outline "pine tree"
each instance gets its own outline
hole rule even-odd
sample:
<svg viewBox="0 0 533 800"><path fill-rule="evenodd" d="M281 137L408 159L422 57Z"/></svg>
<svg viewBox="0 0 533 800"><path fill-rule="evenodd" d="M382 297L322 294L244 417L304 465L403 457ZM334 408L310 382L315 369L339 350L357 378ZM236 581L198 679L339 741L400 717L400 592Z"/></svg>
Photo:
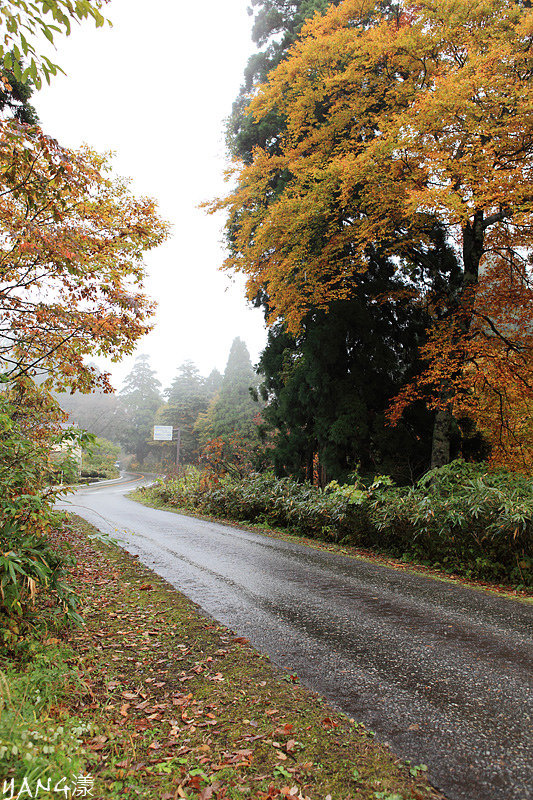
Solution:
<svg viewBox="0 0 533 800"><path fill-rule="evenodd" d="M359 277L351 299L336 302L327 313L317 310L308 312L300 335L288 333L283 322L276 323L269 332L268 342L260 360L258 370L264 379L260 390L267 404L262 415L274 436L271 457L278 475L290 475L303 479L311 479L317 458L322 481L343 480L358 466L366 475L387 472L400 482L408 482L426 470L430 460L432 415L419 406L413 408L402 424L393 429L386 425L385 413L396 392L420 365L417 359L418 345L424 338L427 316L400 291L394 300L394 288L401 290L402 284L395 276L395 264L373 253L368 273ZM375 298L385 294L391 295L390 301L377 303Z"/></svg>
<svg viewBox="0 0 533 800"><path fill-rule="evenodd" d="M212 417L212 433L214 438L219 437L226 439L231 435L235 433L250 441L257 442L257 426L254 421L258 414L260 409L251 392L257 389L258 379L252 366L249 353L246 344L238 337L233 340L224 375L222 385L213 406Z"/></svg>
<svg viewBox="0 0 533 800"><path fill-rule="evenodd" d="M136 459L141 467L152 445L153 439L153 427L158 409L162 402L160 390L161 385L154 371L150 368L148 356L142 355L136 358L134 367L125 380L120 396L125 418L124 429L121 434L121 442L127 451L135 453Z"/></svg>
<svg viewBox="0 0 533 800"><path fill-rule="evenodd" d="M212 391L211 387L191 360L187 360L181 364L171 385L165 392L169 403L160 410L158 417L158 424L171 425L175 428L179 428L181 432L180 461L184 463L196 463L199 456L199 443L198 434L195 430L195 424L199 416L207 410ZM211 373L211 383L216 383L216 376Z"/></svg>

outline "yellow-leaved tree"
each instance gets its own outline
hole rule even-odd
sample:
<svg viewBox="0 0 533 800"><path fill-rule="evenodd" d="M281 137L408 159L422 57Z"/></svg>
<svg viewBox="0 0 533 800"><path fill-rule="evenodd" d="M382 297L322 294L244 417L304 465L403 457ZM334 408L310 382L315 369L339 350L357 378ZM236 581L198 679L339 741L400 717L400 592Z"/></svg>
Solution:
<svg viewBox="0 0 533 800"><path fill-rule="evenodd" d="M210 206L212 210L225 209L230 252L224 268L246 274L248 297L266 293L272 320L281 316L291 330L297 331L309 307L328 308L332 302L349 296L355 275L366 271L369 243L392 258L406 275L406 287L429 309L433 323L425 353L429 369L398 398L396 414L412 399L423 395L436 412L432 466L448 461L451 417L468 410L481 428L490 432L496 458L509 458L528 447L513 420L529 406L533 388L531 320L533 301L529 255L533 238L533 13L529 4L515 0L421 0L417 3L346 0L306 25L298 42L251 99L250 112L257 123L273 112L286 122L276 146L256 147L250 164L236 163L231 171L237 188ZM433 279L441 270L430 254L431 231L436 223L443 229L460 265L460 276L435 292Z"/></svg>

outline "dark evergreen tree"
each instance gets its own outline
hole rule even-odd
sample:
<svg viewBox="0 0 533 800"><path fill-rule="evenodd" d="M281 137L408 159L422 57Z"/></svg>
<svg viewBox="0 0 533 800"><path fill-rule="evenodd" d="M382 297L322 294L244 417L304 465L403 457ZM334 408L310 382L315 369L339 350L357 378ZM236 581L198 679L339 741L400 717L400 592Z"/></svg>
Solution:
<svg viewBox="0 0 533 800"><path fill-rule="evenodd" d="M199 415L206 411L212 395L212 384L216 384L216 375L211 374L209 382L203 378L195 364L191 360L187 360L178 368L178 372L169 389L165 392L169 403L159 411L158 424L170 425L181 430L180 462L185 463L196 463L199 456L199 440L195 425Z"/></svg>
<svg viewBox="0 0 533 800"><path fill-rule="evenodd" d="M258 377L252 366L248 350L245 344L238 336L232 344L223 379L221 388L213 404L211 416L211 428L213 437L221 437L225 439L236 433L251 442L257 442L257 426L254 421L260 411L260 407L253 397L253 393L257 391Z"/></svg>
<svg viewBox="0 0 533 800"><path fill-rule="evenodd" d="M343 480L358 466L367 474L388 473L400 482L409 482L424 472L430 463L433 416L421 404L413 407L399 426L392 429L387 423L386 412L392 399L402 386L421 366L417 353L428 323L427 312L421 305L413 305L397 265L369 249L368 270L355 281L352 298L332 304L328 311L312 310L307 315L302 333L297 337L288 334L282 321L272 328L258 367L264 378L261 391L267 404L262 415L274 434L273 462L278 475L294 475L304 479L313 477L313 460L318 456L322 480ZM438 275L453 274L456 265L443 239L434 232L435 243L429 253L434 266L439 265ZM411 274L415 279L420 265L411 264ZM268 298L263 296L260 302L268 307Z"/></svg>
<svg viewBox="0 0 533 800"><path fill-rule="evenodd" d="M251 0L251 13L255 13L252 31L252 39L257 46L263 49L250 57L244 72L244 82L233 105L232 113L228 121L226 138L228 147L231 154L248 162L254 146L260 146L275 152L284 121L276 115L271 115L259 124L253 122L246 114L250 92L255 84L263 82L267 79L269 71L279 63L295 40L306 20L310 18L316 13L324 13L330 5L338 5L341 0L335 0L331 3L326 0Z"/></svg>
<svg viewBox="0 0 533 800"><path fill-rule="evenodd" d="M33 93L33 86L31 81L24 82L17 80L13 72L4 67L0 69L0 113L4 116L14 118L25 124L34 125L39 123L37 112L33 106L29 101Z"/></svg>
<svg viewBox="0 0 533 800"><path fill-rule="evenodd" d="M449 305L450 291L458 274L457 263L443 233L431 217L421 215L420 225L426 229L427 249L412 254L403 252L397 263L382 258L368 245L368 272L354 278L350 299L330 304L327 313L310 307L301 336L287 336L282 319L272 331L259 365L264 378L263 393L268 402L265 417L277 434L273 459L278 473L311 477L314 457L318 454L326 475L343 478L359 463L365 471L390 471L400 480L409 480L430 466L431 415L415 406L398 429L386 427L385 411L406 380L419 368L418 347L424 340L428 317L420 302L415 306L410 299L413 284L432 301L432 314L438 314ZM251 57L246 68L244 82L226 129L228 148L233 157L250 164L255 146L271 154L278 153L286 122L273 111L258 123L246 113L252 86L267 80L268 74L284 57L307 19L333 4L319 0L251 0L255 15L252 38L262 51ZM313 253L323 252L334 233L350 220L350 208L339 208L338 219L317 217L312 222L308 246ZM271 176L266 203L277 198L290 185L291 175L285 170ZM259 288L254 302L269 314L269 287L265 284ZM376 13L397 15L397 4L384 0ZM230 250L234 244L233 234L239 227L238 217L226 235ZM349 250L339 255L349 274L351 255ZM327 114L327 104L317 105L317 115Z"/></svg>
<svg viewBox="0 0 533 800"><path fill-rule="evenodd" d="M162 397L160 391L161 385L154 371L150 368L148 355L140 355L136 360L133 369L126 378L120 394L121 405L124 411L124 426L120 436L122 444L127 451L135 454L136 459L141 467L148 453L153 449L153 427L155 423L156 413L162 402Z"/></svg>

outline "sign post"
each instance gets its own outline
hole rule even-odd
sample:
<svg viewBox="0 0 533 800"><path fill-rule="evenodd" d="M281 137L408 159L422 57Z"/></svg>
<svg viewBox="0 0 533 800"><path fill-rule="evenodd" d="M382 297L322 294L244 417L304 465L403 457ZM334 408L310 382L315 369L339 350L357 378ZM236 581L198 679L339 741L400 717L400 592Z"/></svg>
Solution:
<svg viewBox="0 0 533 800"><path fill-rule="evenodd" d="M177 476L179 476L179 467L180 455L181 433L181 429L177 427L177 437L176 464L176 468Z"/></svg>
<svg viewBox="0 0 533 800"><path fill-rule="evenodd" d="M176 452L176 471L179 476L180 447L181 441L181 428L173 428L173 426L159 426L155 425L153 431L153 441L173 441L174 437L173 435L175 430L177 435L176 440L177 447Z"/></svg>
<svg viewBox="0 0 533 800"><path fill-rule="evenodd" d="M161 426L155 425L153 433L153 441L172 441L173 435L173 430L172 426Z"/></svg>

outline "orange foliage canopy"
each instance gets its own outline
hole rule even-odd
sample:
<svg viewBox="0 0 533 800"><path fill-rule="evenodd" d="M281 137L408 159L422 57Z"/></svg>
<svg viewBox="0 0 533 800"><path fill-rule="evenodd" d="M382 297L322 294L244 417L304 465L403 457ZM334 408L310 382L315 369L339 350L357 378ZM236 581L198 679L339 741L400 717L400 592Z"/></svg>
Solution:
<svg viewBox="0 0 533 800"><path fill-rule="evenodd" d="M295 47L251 100L250 112L257 121L275 112L286 124L278 140L255 150L251 164L234 164L235 190L211 205L211 210L225 209L231 250L224 267L246 274L248 297L267 292L272 320L281 316L295 333L310 307L327 308L332 301L349 296L355 274L365 270L369 242L407 268L414 253L419 264L427 259L429 219L444 225L462 268L462 277L434 309L436 324L425 354L430 360L429 372L404 393L404 402L430 388L435 406L465 405L491 429L496 404L507 427L511 400L515 408L533 394L528 372L533 341L524 320L532 317L529 254L533 238L533 11L515 0L424 0L391 4L388 11L376 0L348 0L308 23ZM507 400L493 391L500 386L503 374L514 382ZM419 301L432 305L428 289L418 285ZM428 262L428 274L439 268ZM507 323L512 303L513 324Z"/></svg>
<svg viewBox="0 0 533 800"><path fill-rule="evenodd" d="M10 121L0 123L0 357L3 374L12 379L22 375L45 374L49 381L72 390L89 388L96 378L84 364L84 357L90 354L101 354L116 360L133 350L136 340L150 329L149 321L154 305L143 294L145 271L142 254L167 238L167 225L157 215L154 200L133 198L124 180L109 178L107 158L86 148L77 153L61 147L40 130ZM105 375L100 381L107 386Z"/></svg>

